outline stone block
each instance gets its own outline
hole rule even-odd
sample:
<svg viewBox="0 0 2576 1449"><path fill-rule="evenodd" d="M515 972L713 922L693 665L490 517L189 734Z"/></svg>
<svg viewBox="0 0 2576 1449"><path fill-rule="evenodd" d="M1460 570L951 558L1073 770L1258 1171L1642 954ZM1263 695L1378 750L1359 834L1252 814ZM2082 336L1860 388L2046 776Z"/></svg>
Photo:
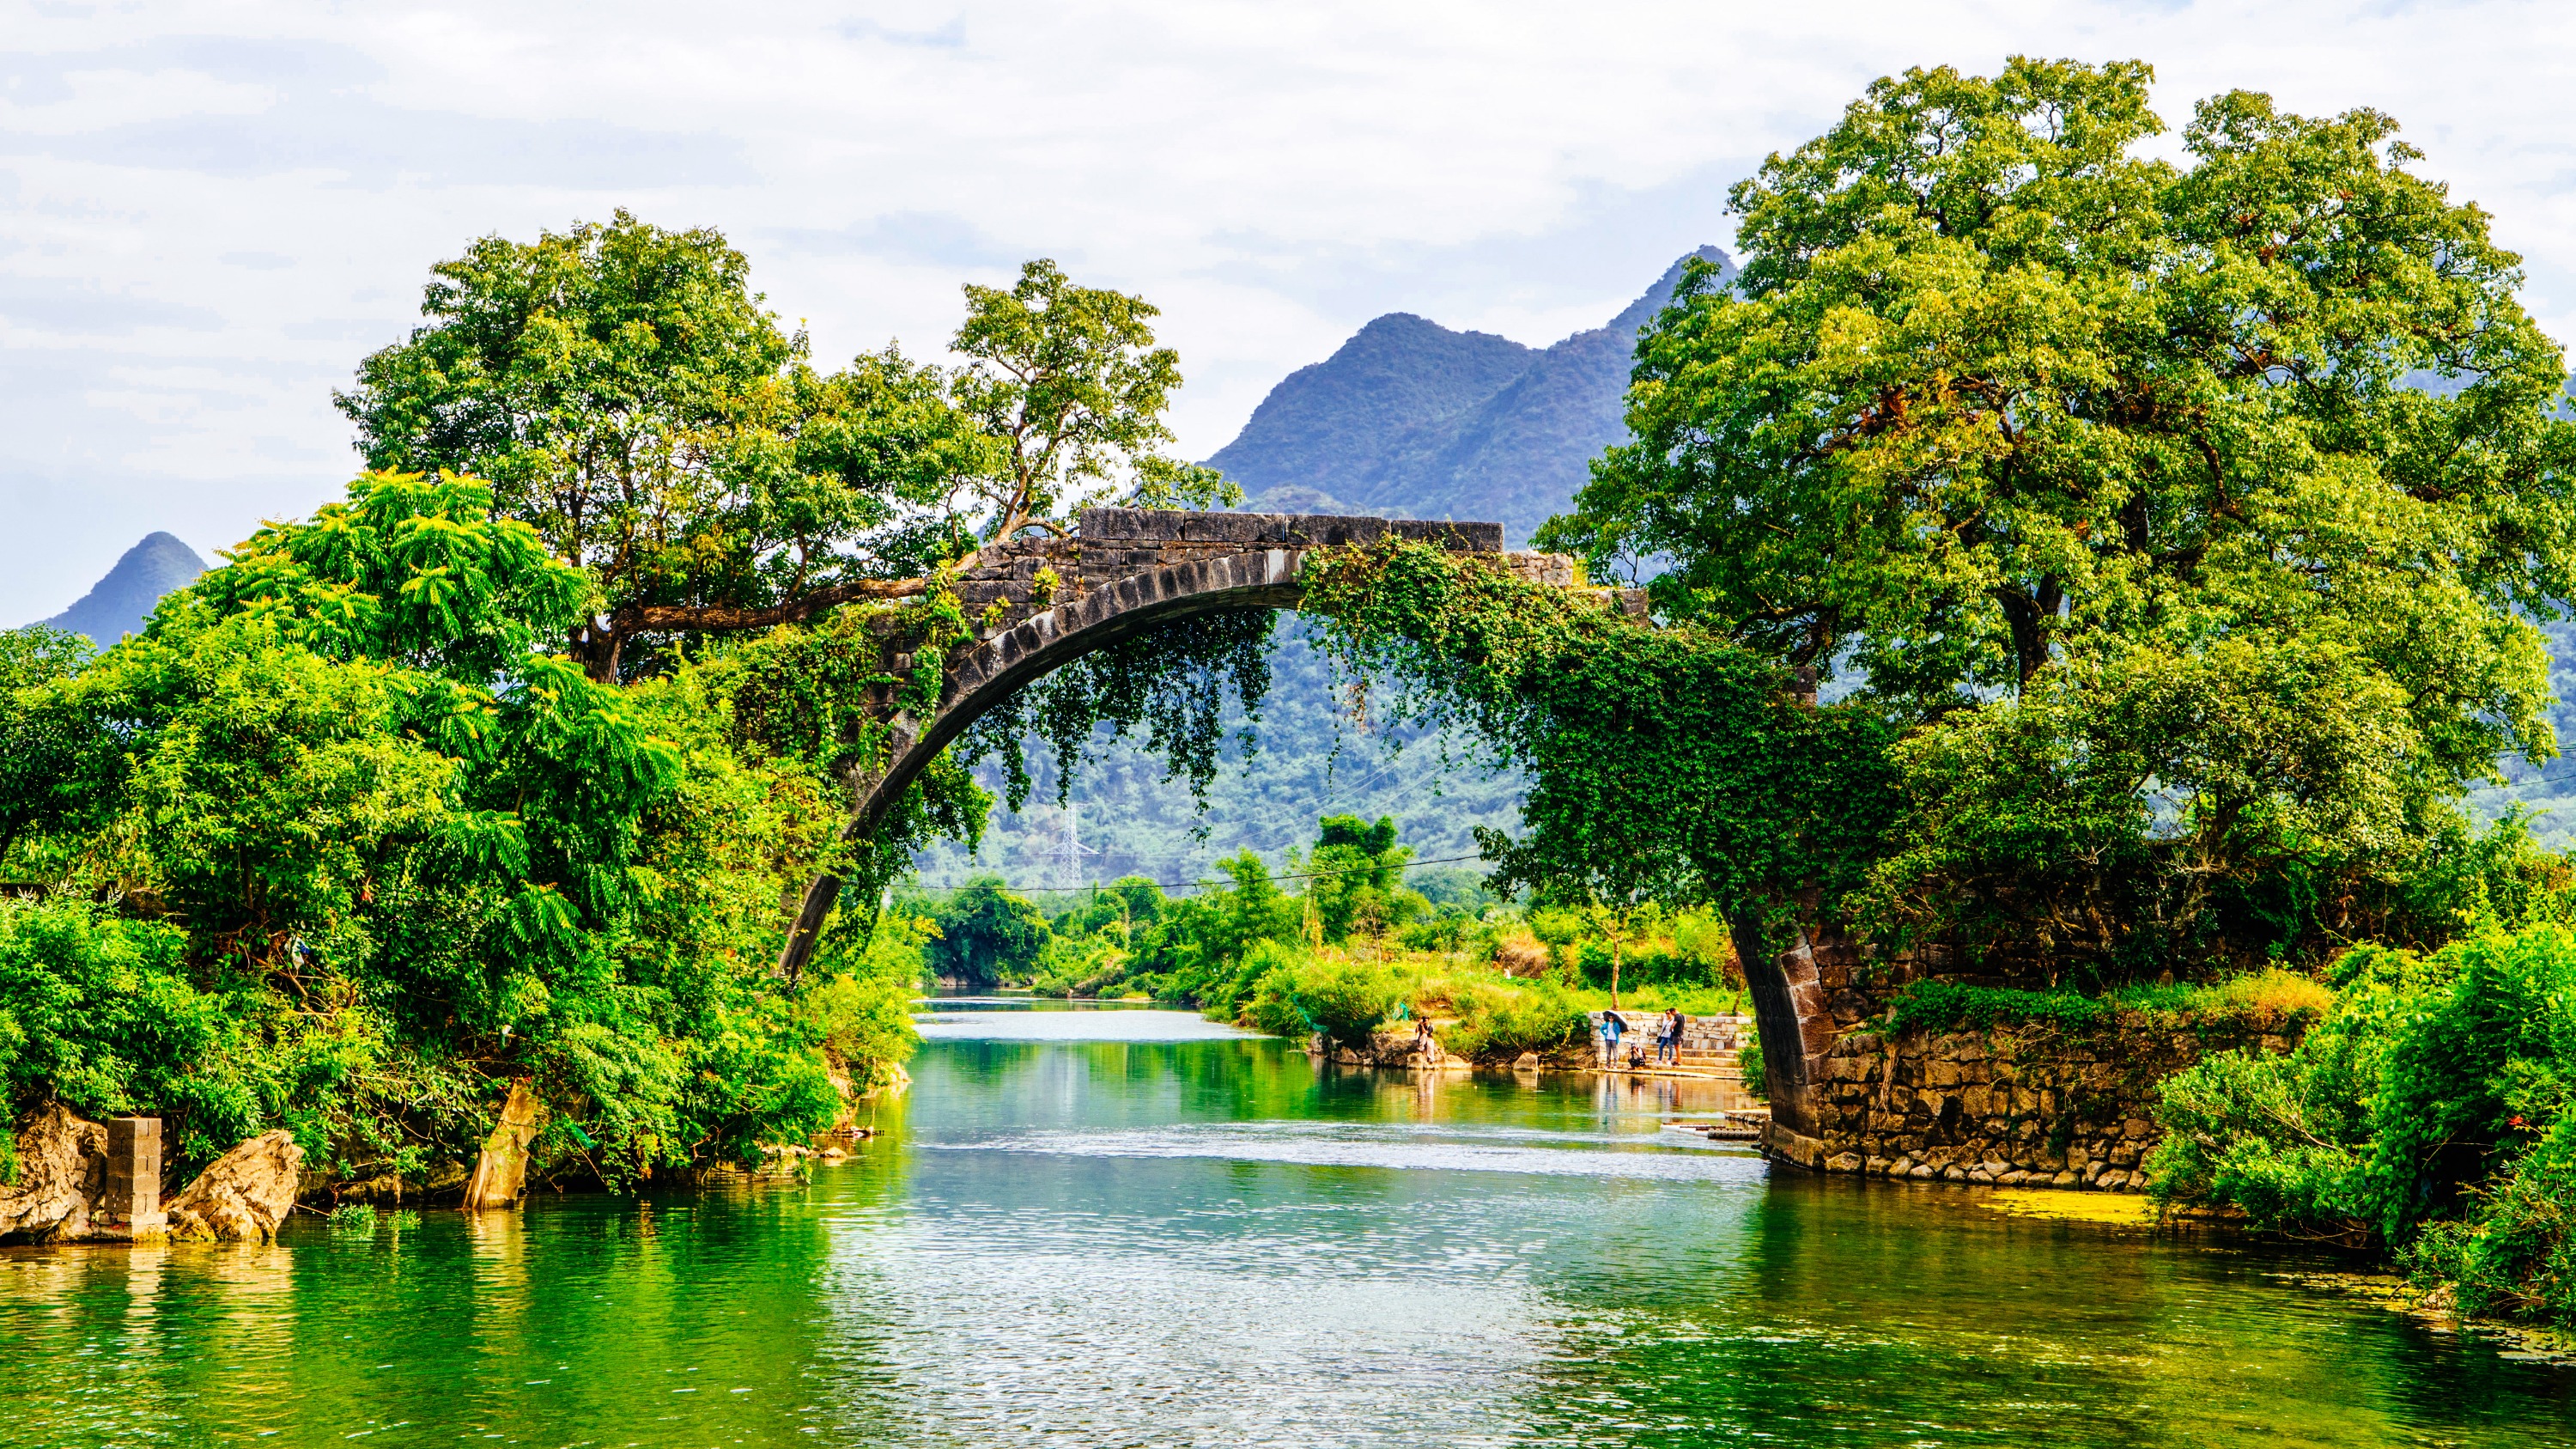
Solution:
<svg viewBox="0 0 2576 1449"><path fill-rule="evenodd" d="M147 1238L165 1231L167 1221L161 1206L162 1142L159 1118L128 1116L109 1119L106 1124L107 1150L104 1192L95 1223L109 1234Z"/></svg>
<svg viewBox="0 0 2576 1449"><path fill-rule="evenodd" d="M1548 587L1571 587L1574 583L1574 560L1567 555L1533 552L1513 552L1506 556L1508 569L1515 578L1525 583Z"/></svg>
<svg viewBox="0 0 2576 1449"><path fill-rule="evenodd" d="M1109 507L1091 507L1077 511L1076 531L1085 539L1162 540L1179 538L1181 521L1190 515L1176 511Z"/></svg>
<svg viewBox="0 0 2576 1449"><path fill-rule="evenodd" d="M1286 542L1289 536L1288 515L1229 513L1194 513L1184 514L1180 532L1182 540L1242 544L1268 544Z"/></svg>
<svg viewBox="0 0 2576 1449"><path fill-rule="evenodd" d="M1844 1173L1856 1173L1862 1169L1864 1160L1856 1153L1845 1151L1834 1155L1825 1162L1825 1170L1829 1172Z"/></svg>

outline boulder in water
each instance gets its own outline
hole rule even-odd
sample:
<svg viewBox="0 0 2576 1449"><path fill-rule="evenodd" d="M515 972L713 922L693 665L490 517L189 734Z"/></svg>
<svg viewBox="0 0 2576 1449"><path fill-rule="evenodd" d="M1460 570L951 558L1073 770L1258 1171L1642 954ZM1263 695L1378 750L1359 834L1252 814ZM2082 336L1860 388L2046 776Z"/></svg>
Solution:
<svg viewBox="0 0 2576 1449"><path fill-rule="evenodd" d="M271 1239L298 1197L302 1150L287 1131L274 1129L235 1147L208 1167L166 1209L172 1238L252 1241Z"/></svg>
<svg viewBox="0 0 2576 1449"><path fill-rule="evenodd" d="M104 1125L81 1118L57 1101L36 1114L16 1138L18 1181L14 1186L0 1186L0 1235L24 1236L42 1240L78 1239L92 1235L91 1219L106 1185L107 1135Z"/></svg>

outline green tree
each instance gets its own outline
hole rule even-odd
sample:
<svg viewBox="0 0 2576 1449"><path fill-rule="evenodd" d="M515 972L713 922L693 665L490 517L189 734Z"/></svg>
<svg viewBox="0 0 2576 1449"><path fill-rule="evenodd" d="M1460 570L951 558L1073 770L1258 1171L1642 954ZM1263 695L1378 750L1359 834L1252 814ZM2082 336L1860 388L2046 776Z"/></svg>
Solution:
<svg viewBox="0 0 2576 1449"><path fill-rule="evenodd" d="M524 244L490 236L434 269L412 337L365 359L353 390L335 395L370 467L431 474L445 469L490 480L505 516L534 526L555 558L591 571L599 591L568 643L595 678L616 678L630 639L764 628L813 617L847 600L911 592L930 565L956 545L951 495L997 463L993 443L950 403L945 374L887 349L828 376L810 366L804 333L785 333L748 284L748 262L714 230L664 231L621 211L608 224L580 224Z"/></svg>
<svg viewBox="0 0 2576 1449"><path fill-rule="evenodd" d="M1150 321L1159 311L1138 296L1075 285L1052 260L1029 261L1010 290L967 285L968 315L950 346L970 361L954 380L957 404L1003 447L1004 465L972 482L989 515L983 536L1006 541L1033 524L1064 532L1059 516L1124 482L1136 501L1148 507L1240 501L1240 491L1206 468L1174 462L1157 451L1174 438L1162 418L1172 392L1181 385L1176 351L1155 346Z"/></svg>
<svg viewBox="0 0 2576 1449"><path fill-rule="evenodd" d="M1641 340L1627 411L1634 441L1612 450L1550 540L1588 552L1669 557L1655 604L1787 665L1855 677L1865 707L1913 732L1898 754L1909 812L1873 907L1888 924L1999 941L2037 928L2043 950L2085 957L2141 945L2250 948L2360 930L2501 749L2548 756L2546 659L2528 617L2553 618L2576 581L2575 427L2559 417L2565 362L2520 306L2518 259L2492 243L2486 214L2420 176L2388 116L2297 117L2245 91L2201 102L2172 162L2151 157L2146 66L2015 60L1992 79L1930 69L1879 82L1829 131L1733 189L1744 268L1731 288L1700 268Z"/></svg>
<svg viewBox="0 0 2576 1449"><path fill-rule="evenodd" d="M1428 908L1422 897L1403 888L1404 869L1414 853L1397 843L1397 824L1391 815L1370 823L1351 815L1322 816L1317 842L1307 860L1306 892L1323 940L1340 943L1358 929L1372 935L1414 919Z"/></svg>
<svg viewBox="0 0 2576 1449"><path fill-rule="evenodd" d="M1032 903L1004 888L998 877L981 877L969 882L938 905L934 915L940 938L929 945L927 954L934 971L983 987L1030 974L1051 933L1048 922Z"/></svg>
<svg viewBox="0 0 2576 1449"><path fill-rule="evenodd" d="M475 478L368 473L349 485L347 501L327 504L308 521L265 524L192 587L191 594L221 613L275 614L299 642L330 657L394 661L472 685L485 685L522 664L540 646L559 640L578 622L589 584L581 570L551 558L532 526L492 515L493 491Z"/></svg>
<svg viewBox="0 0 2576 1449"><path fill-rule="evenodd" d="M98 736L80 728L53 705L43 687L74 674L93 654L83 636L38 626L0 632L0 880L8 877L11 848L30 827L37 827L76 802L93 772L113 766Z"/></svg>
<svg viewBox="0 0 2576 1449"><path fill-rule="evenodd" d="M29 822L12 859L39 865L47 900L0 904L0 1070L15 1096L52 1092L83 1111L154 1110L170 1117L179 1160L196 1161L267 1125L292 1129L318 1166L365 1177L468 1156L489 1128L498 1078L532 1078L548 1110L539 1163L621 1181L667 1166L750 1154L762 1138L827 1126L838 1107L825 1045L836 1037L883 1046L883 1024L848 1032L769 973L783 930L778 903L829 848L838 811L809 760L736 750L731 705L696 668L625 690L596 682L563 658L507 652L539 637L572 572L493 519L471 484L372 475L314 522L276 526L195 587L164 602L147 633L7 698L96 766L63 781L0 772L0 817ZM827 957L828 982L857 969Z"/></svg>

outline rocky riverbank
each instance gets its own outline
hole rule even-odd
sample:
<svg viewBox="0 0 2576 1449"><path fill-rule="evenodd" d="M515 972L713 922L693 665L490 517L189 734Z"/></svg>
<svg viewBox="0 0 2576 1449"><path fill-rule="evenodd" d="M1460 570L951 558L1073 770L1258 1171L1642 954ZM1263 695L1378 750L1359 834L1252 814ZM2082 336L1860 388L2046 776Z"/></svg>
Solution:
<svg viewBox="0 0 2576 1449"><path fill-rule="evenodd" d="M0 1190L0 1240L35 1242L126 1241L164 1236L185 1240L267 1240L296 1203L303 1153L286 1131L272 1131L243 1142L212 1163L164 1206L161 1200L159 1122L151 1118L124 1118L105 1124L83 1119L57 1102L39 1111L16 1136L17 1180Z"/></svg>

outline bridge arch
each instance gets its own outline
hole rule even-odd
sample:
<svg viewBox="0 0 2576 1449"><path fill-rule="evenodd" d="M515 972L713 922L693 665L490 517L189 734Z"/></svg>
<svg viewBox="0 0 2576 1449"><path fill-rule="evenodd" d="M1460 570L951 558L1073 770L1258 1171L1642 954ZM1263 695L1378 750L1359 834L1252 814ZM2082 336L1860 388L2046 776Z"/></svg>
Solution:
<svg viewBox="0 0 2576 1449"><path fill-rule="evenodd" d="M1301 602L1299 574L1309 551L1398 537L1434 543L1455 552L1493 555L1529 581L1570 587L1575 581L1571 561L1555 554L1504 553L1500 524L1310 515L1192 513L1097 507L1080 511L1073 534L990 547L954 585L969 613L999 607L994 628L944 660L940 699L928 712L892 711L886 761L875 775L855 782L854 831L872 831L935 758L975 721L1035 680L1088 653L1195 614L1256 607L1295 609ZM1846 936L1811 920L1786 952L1765 952L1756 934L1738 930L1736 940L1762 1039L1775 1121L1803 1140L1820 1130L1814 1105L1834 1040L1871 1010L1856 992L1858 954ZM809 885L779 962L791 980L801 974L843 883L827 875ZM1615 596L1622 610L1643 617L1644 592L1630 589ZM908 673L909 660L896 660L895 674Z"/></svg>
<svg viewBox="0 0 2576 1449"><path fill-rule="evenodd" d="M1397 537L1434 543L1454 551L1507 557L1515 570L1538 581L1572 583L1571 564L1554 554L1503 554L1501 524L1309 515L1196 513L1121 508L1082 509L1072 535L1014 542L987 549L955 583L955 593L970 612L998 607L1001 616L982 638L944 659L940 700L927 712L893 711L885 763L875 775L855 782L854 831L871 832L932 761L977 719L1033 681L1083 655L1195 614L1258 607L1295 609L1300 601L1299 574L1308 551ZM839 878L824 875L809 886L779 961L791 980L801 973L842 888Z"/></svg>

